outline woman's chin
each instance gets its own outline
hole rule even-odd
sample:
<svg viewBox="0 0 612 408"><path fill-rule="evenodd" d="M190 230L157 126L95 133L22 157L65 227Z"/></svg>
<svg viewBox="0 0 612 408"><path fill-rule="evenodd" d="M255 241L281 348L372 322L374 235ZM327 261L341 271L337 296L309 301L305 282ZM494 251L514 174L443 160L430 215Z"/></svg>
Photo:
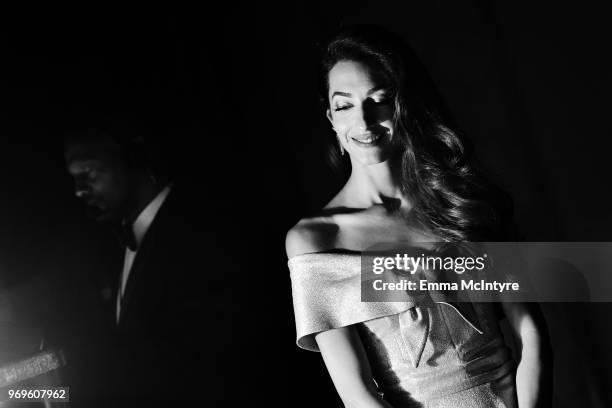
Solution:
<svg viewBox="0 0 612 408"><path fill-rule="evenodd" d="M362 149L356 149L350 152L352 160L352 162L357 163L364 166L369 166L379 164L388 161L392 156L393 150L391 149L389 144L384 144L386 145Z"/></svg>
<svg viewBox="0 0 612 408"><path fill-rule="evenodd" d="M370 166L382 163L388 161L391 156L386 152L382 150L375 152L368 152L367 154L363 154L355 155L353 162L356 162L363 166Z"/></svg>

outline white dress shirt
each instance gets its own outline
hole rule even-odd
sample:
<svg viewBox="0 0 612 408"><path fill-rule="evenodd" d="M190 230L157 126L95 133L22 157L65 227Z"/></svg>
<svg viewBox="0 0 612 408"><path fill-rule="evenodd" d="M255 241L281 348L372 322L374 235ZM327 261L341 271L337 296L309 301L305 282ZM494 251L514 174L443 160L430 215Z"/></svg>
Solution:
<svg viewBox="0 0 612 408"><path fill-rule="evenodd" d="M144 237L155 217L159 209L165 200L170 191L170 185L161 190L158 194L145 208L139 215L132 226L137 246L135 252L128 248L125 249L124 263L119 285L117 296L116 319L117 323L119 322L121 310L121 303L132 265Z"/></svg>

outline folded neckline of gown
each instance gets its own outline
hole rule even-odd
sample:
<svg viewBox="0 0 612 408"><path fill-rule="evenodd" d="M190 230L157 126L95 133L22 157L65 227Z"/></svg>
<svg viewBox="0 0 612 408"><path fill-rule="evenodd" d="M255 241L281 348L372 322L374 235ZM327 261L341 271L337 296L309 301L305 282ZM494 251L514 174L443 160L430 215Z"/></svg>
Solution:
<svg viewBox="0 0 612 408"><path fill-rule="evenodd" d="M320 256L324 257L329 256L355 257L361 257L363 252L359 251L342 249L337 250L327 250L319 252L309 252L296 255L289 257L287 262L288 264L297 261L295 260L311 257L315 257Z"/></svg>

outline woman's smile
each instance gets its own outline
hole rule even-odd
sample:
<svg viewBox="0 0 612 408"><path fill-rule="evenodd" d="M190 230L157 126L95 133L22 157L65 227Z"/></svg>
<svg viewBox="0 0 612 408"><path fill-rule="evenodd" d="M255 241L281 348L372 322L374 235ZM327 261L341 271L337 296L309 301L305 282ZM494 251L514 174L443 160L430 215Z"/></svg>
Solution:
<svg viewBox="0 0 612 408"><path fill-rule="evenodd" d="M380 133L366 133L364 134L358 135L350 137L354 143L358 146L365 147L373 147L379 145L382 140L383 135Z"/></svg>

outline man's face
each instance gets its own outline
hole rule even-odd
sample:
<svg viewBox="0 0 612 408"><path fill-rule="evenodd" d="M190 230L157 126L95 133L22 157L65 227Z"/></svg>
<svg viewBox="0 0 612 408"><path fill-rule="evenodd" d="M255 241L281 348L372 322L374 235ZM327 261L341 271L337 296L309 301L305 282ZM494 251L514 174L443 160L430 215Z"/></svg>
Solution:
<svg viewBox="0 0 612 408"><path fill-rule="evenodd" d="M67 170L74 179L76 196L86 204L88 215L99 222L112 222L119 221L126 216L129 205L129 173L120 146L109 137L102 135L101 137L68 143L65 148L65 155Z"/></svg>

